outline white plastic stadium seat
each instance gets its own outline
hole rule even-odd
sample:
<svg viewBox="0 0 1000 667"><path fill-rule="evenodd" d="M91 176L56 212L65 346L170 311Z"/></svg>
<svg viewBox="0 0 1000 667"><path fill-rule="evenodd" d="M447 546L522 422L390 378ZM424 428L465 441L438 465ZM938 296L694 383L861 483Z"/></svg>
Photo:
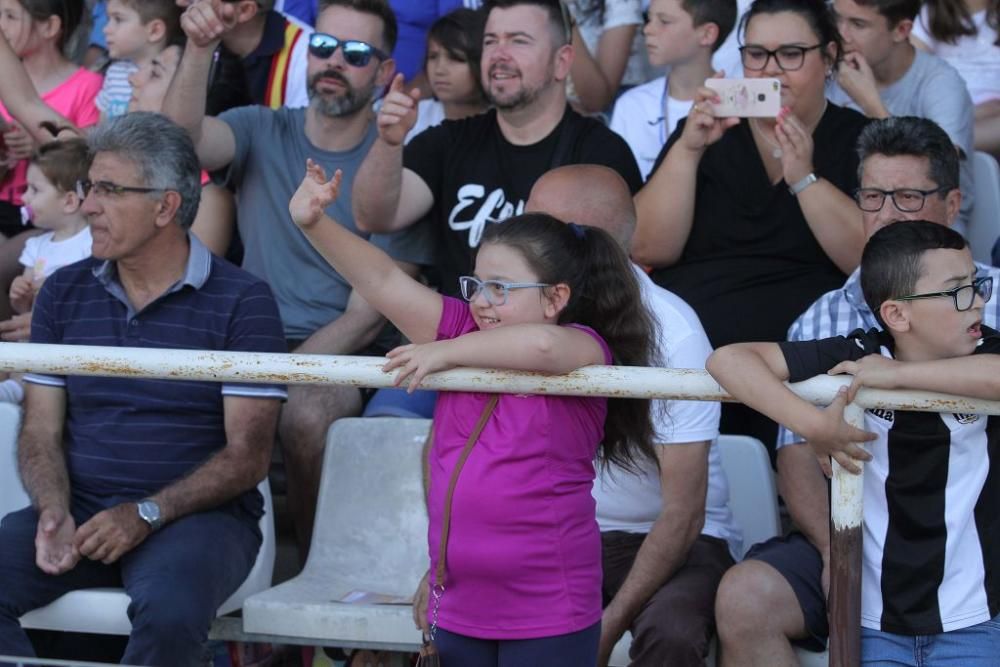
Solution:
<svg viewBox="0 0 1000 667"><path fill-rule="evenodd" d="M986 264L991 264L991 253L994 245L1000 234L1000 168L994 158L988 153L976 151L973 157L973 168L975 188L975 199L967 234L974 260Z"/></svg>
<svg viewBox="0 0 1000 667"><path fill-rule="evenodd" d="M410 605L349 604L336 601L356 590L409 598L427 569L427 520L421 473L421 450L430 428L430 420L390 418L337 419L328 432L315 525L308 561L301 575L270 590L250 597L243 606L244 632L318 639L325 645L392 650L414 650L420 645L420 635L413 624Z"/></svg>
<svg viewBox="0 0 1000 667"><path fill-rule="evenodd" d="M19 431L20 409L11 403L0 402L0 518L14 510L21 509L29 505L30 501L24 490L18 475L16 460L16 442Z"/></svg>
<svg viewBox="0 0 1000 667"><path fill-rule="evenodd" d="M98 588L69 592L45 607L30 612L21 617L20 621L23 628L101 634L128 635L132 628L126 613L130 600L122 589ZM27 506L30 502L16 473L15 456L20 410L9 403L0 403L0 517ZM252 570L242 585L219 609L219 616L239 609L247 597L270 587L275 557L275 535L272 500L269 486L266 479L257 487L263 496L265 513L259 522L263 540Z"/></svg>

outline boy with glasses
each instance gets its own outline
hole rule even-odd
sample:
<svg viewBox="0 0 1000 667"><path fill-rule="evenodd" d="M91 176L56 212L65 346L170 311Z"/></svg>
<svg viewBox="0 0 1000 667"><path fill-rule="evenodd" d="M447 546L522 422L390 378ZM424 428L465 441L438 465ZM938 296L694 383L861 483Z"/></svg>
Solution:
<svg viewBox="0 0 1000 667"><path fill-rule="evenodd" d="M733 653L771 657L776 665L793 664L792 644L818 652L824 648L828 632L826 602L828 591L829 535L828 493L826 483L805 438L782 427L777 438L778 487L797 529L787 536L752 547L745 562L736 566L722 582L717 604L722 642ZM869 123L858 140L860 186L856 196L868 237L884 227L902 220L923 219L949 227L955 221L960 205L958 157L947 134L930 120L912 117L896 117ZM791 325L788 341L816 340L880 326L862 293L859 269L855 271L841 288L824 294ZM983 309L983 320L990 328L1000 328L1000 308L994 299ZM977 264L978 276L1000 281L1000 269ZM742 602L751 591L759 591L750 605Z"/></svg>
<svg viewBox="0 0 1000 667"><path fill-rule="evenodd" d="M828 93L831 102L857 109L870 118L909 115L928 118L944 129L961 153L961 187L963 199L956 230L963 232L973 205L973 181L972 166L974 118L972 101L964 81L957 71L942 59L913 47L908 38L921 5L920 0L834 0L833 5L846 53Z"/></svg>
<svg viewBox="0 0 1000 667"><path fill-rule="evenodd" d="M861 260L861 281L865 300L881 327L821 340L779 343L741 343L719 349L708 361L708 370L735 398L806 435L817 455L869 461L864 480L864 532L861 592L861 659L863 665L956 665L983 667L995 666L1000 644L1000 525L995 514L1000 493L999 418L980 415L898 411L869 409L865 414L865 432L843 422L843 409L860 387L915 389L997 400L1000 363L1000 333L983 325L983 310L992 295L993 277L979 277L964 238L946 226L924 221L909 221L881 228L870 238ZM791 393L781 381L797 382L824 373L854 375L854 382L826 409L817 408ZM754 657L730 653L724 643L724 665L751 663ZM754 664L789 664L788 659ZM868 451L853 443L869 441Z"/></svg>

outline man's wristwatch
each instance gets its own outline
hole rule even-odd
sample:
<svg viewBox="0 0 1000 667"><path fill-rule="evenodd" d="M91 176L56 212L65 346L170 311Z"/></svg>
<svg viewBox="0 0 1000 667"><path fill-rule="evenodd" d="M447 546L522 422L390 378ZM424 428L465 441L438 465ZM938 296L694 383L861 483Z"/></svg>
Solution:
<svg viewBox="0 0 1000 667"><path fill-rule="evenodd" d="M812 184L818 181L818 177L814 173L810 173L803 178L790 186L789 185L789 190L793 196L797 196L799 194Z"/></svg>
<svg viewBox="0 0 1000 667"><path fill-rule="evenodd" d="M151 499L147 499L137 502L137 509L139 517L149 525L152 531L156 531L161 527L162 523L161 513L159 505Z"/></svg>

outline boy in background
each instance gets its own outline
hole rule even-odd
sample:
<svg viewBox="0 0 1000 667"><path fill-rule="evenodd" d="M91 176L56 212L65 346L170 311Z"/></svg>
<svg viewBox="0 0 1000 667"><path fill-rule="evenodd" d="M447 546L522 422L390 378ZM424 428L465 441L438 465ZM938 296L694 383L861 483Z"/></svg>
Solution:
<svg viewBox="0 0 1000 667"><path fill-rule="evenodd" d="M979 277L966 243L958 232L928 221L904 221L881 228L868 242L861 261L862 291L883 330L873 329L816 341L737 344L718 349L708 361L708 370L733 396L806 437L828 472L830 454L850 470L857 469L851 458L870 461L864 480L864 534L862 584L862 663L916 665L916 655L934 655L934 665L994 666L1000 642L1000 519L995 511L1000 497L1000 418L977 415L866 410L866 433L843 422L843 409L860 387L916 389L991 399L1000 398L1000 333L981 325L983 307L992 294L992 277ZM799 381L822 373L854 375L854 382L825 410L813 406L789 391L781 381ZM872 440L871 455L854 443ZM739 664L739 656L723 656L726 664Z"/></svg>
<svg viewBox="0 0 1000 667"><path fill-rule="evenodd" d="M680 119L687 116L697 91L715 72L712 63L713 54L725 41L733 29L737 16L737 0L653 0L650 5L647 22L643 30L649 62L656 68L669 67L668 74L625 92L615 105L610 128L624 138L633 152L644 181L648 176L658 155ZM727 73L728 76L740 76L739 72Z"/></svg>
<svg viewBox="0 0 1000 667"><path fill-rule="evenodd" d="M126 114L132 91L128 77L141 66L149 63L168 46L177 43L181 34L179 21L181 10L173 0L107 0L107 23L104 30L109 58L113 61L106 72L103 86L95 101L102 120Z"/></svg>

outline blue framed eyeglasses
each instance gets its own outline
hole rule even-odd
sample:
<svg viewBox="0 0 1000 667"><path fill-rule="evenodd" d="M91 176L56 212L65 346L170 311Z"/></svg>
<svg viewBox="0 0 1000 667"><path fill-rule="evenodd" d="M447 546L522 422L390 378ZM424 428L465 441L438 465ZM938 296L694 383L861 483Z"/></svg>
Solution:
<svg viewBox="0 0 1000 667"><path fill-rule="evenodd" d="M505 304L510 290L530 288L542 288L551 286L550 284L540 283L526 283L508 282L493 280L480 280L472 276L460 276L459 281L460 290L464 300L472 302L481 292L489 304L496 306L501 306Z"/></svg>
<svg viewBox="0 0 1000 667"><path fill-rule="evenodd" d="M330 58L337 49L341 47L344 60L350 65L359 68L367 65L373 55L383 61L389 58L388 54L365 42L357 40L341 40L331 35L319 32L315 32L309 37L308 48L310 54L321 59Z"/></svg>

